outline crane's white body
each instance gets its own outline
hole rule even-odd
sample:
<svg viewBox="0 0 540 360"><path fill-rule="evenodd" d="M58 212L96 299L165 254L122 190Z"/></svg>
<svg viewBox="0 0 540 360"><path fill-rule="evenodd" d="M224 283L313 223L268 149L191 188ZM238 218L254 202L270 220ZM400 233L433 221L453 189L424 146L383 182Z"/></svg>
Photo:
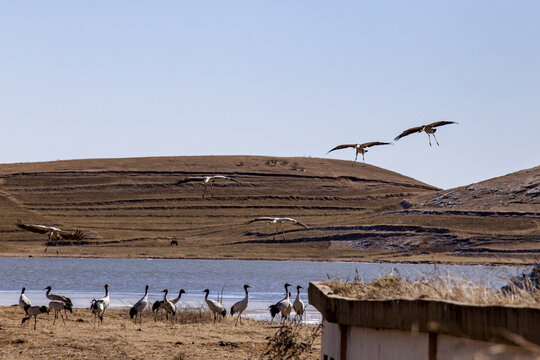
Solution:
<svg viewBox="0 0 540 360"><path fill-rule="evenodd" d="M145 291L145 292L143 296L138 302L134 304L130 310L130 316L133 312L134 316L135 324L137 321L137 316L139 317L139 321L142 325L142 316L143 312L147 306L148 304L148 290L149 286L147 285L146 284Z"/></svg>
<svg viewBox="0 0 540 360"><path fill-rule="evenodd" d="M300 295L300 288L302 288L301 286L297 286L297 295L293 303L293 307L295 311L295 312L300 319L300 321L302 320L305 309L305 305L303 301L301 300Z"/></svg>
<svg viewBox="0 0 540 360"><path fill-rule="evenodd" d="M279 227L281 226L283 238L285 238L284 234L285 230L284 229L284 225L285 223L289 223L309 229L307 225L300 222L295 219L291 218L269 217L259 217L247 222L251 223L259 221L264 221L268 222L268 226L274 224L276 228L276 231L274 235L274 240L276 235L277 235L279 231Z"/></svg>
<svg viewBox="0 0 540 360"><path fill-rule="evenodd" d="M23 287L19 299L19 306L27 313L26 309L31 306L31 302L28 297L24 294L25 290L25 287Z"/></svg>
<svg viewBox="0 0 540 360"><path fill-rule="evenodd" d="M175 304L172 303L171 300L167 299L168 290L166 288L164 291L163 289L164 295L163 302L162 306L165 310L167 313L172 315L171 320L171 322L174 322L175 317L176 313L176 308Z"/></svg>
<svg viewBox="0 0 540 360"><path fill-rule="evenodd" d="M226 313L226 309L218 302L214 300L210 299L208 299L209 291L207 288L206 290L202 292L206 292L205 301L208 307L213 314L214 318L214 324L216 321L217 315L219 314L225 317Z"/></svg>
<svg viewBox="0 0 540 360"><path fill-rule="evenodd" d="M205 198L205 194L208 186L210 186L212 191L213 185L213 183L217 181L230 181L238 183L239 181L236 180L227 176L219 175L215 175L213 176L194 176L183 179L178 182L178 184L180 184L190 182L199 182L203 184L204 185L204 189L202 197L203 199ZM213 198L213 193L211 193L211 194Z"/></svg>
<svg viewBox="0 0 540 360"><path fill-rule="evenodd" d="M239 319L241 324L241 315L246 308L247 308L249 300L249 294L247 288L251 287L250 286L246 284L244 287L245 293L245 297L241 300L235 303L231 308L231 316L235 316L233 315L238 312L238 316L236 321L235 326Z"/></svg>
<svg viewBox="0 0 540 360"><path fill-rule="evenodd" d="M91 306L92 312L95 316L94 321L94 327L96 322L96 318L99 317L101 322L103 321L104 312L109 305L110 303L110 298L108 289L109 285L105 283L104 289L105 287L105 295L103 298L97 299L93 299L91 303Z"/></svg>

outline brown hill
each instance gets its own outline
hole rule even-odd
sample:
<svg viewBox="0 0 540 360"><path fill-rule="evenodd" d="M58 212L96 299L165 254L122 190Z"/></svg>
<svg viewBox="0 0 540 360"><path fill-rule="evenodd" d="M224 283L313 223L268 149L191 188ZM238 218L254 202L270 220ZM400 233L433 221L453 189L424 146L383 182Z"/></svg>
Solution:
<svg viewBox="0 0 540 360"><path fill-rule="evenodd" d="M488 182L473 185L474 190L456 189L444 192L405 176L366 164L327 159L305 158L276 158L252 156L201 156L116 159L98 159L0 165L0 256L42 256L47 236L28 232L14 227L17 217L28 223L41 223L68 229L81 229L87 236L82 242L60 242L59 256L228 258L307 259L356 259L383 261L529 261L538 249L538 199L533 190L538 185L538 167L506 181L528 187L517 195L521 203L513 202L504 214L494 208L479 208ZM199 176L213 174L230 175L241 183L214 184L214 198L202 199L203 185L195 183L178 184L178 180L191 175ZM309 225L309 229L285 225L286 232L273 238L275 228L262 223L246 224L249 220L259 216L293 217ZM459 194L461 204L450 203ZM472 259L454 256L471 253ZM44 255L56 255L54 248ZM492 186L501 192L498 181ZM174 239L180 246L169 246ZM493 253L505 258L493 258ZM497 198L491 195L494 206ZM522 181L525 176L530 182Z"/></svg>

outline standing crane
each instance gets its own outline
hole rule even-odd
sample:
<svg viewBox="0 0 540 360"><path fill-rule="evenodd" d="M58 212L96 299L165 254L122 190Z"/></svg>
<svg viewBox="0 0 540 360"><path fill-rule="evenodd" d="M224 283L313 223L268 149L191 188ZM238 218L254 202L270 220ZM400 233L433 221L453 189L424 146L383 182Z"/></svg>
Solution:
<svg viewBox="0 0 540 360"><path fill-rule="evenodd" d="M288 222L289 223L309 229L307 225L300 222L292 218L267 217L258 217L248 222L248 225L249 224L260 221L267 221L269 225L274 224L276 228L276 231L274 235L273 239L275 239L275 236L278 234L279 230L279 226L281 226L283 238L285 239L285 237L284 232L285 232L283 224Z"/></svg>
<svg viewBox="0 0 540 360"><path fill-rule="evenodd" d="M246 308L247 308L249 300L248 288L250 288L249 284L245 284L244 287L245 293L245 297L241 300L235 303L231 308L230 313L232 317L237 312L238 312L238 316L236 320L235 325L235 327L239 319L241 324L241 315Z"/></svg>
<svg viewBox="0 0 540 360"><path fill-rule="evenodd" d="M32 307L31 302L27 296L25 294L25 287L23 287L19 299L19 305L25 312L26 314L27 307L28 309L31 305Z"/></svg>
<svg viewBox="0 0 540 360"><path fill-rule="evenodd" d="M175 318L176 314L176 307L168 298L167 300L168 289L165 289L161 292L164 292L163 303L163 307L168 314L170 313L172 315L171 320L172 318L171 323L174 323Z"/></svg>
<svg viewBox="0 0 540 360"><path fill-rule="evenodd" d="M99 316L99 318L102 324L103 320L103 316L106 309L109 305L110 304L110 300L109 291L108 290L109 286L110 285L106 284L104 285L105 291L105 296L102 298L98 299L94 299L92 300L90 308L95 317L94 320L94 328L95 326L96 320Z"/></svg>
<svg viewBox="0 0 540 360"><path fill-rule="evenodd" d="M27 315L26 317L22 319L21 325L23 324L32 317L35 319L34 330L36 330L37 322L37 316L41 314L46 313L48 314L49 312L48 308L45 306L28 306L25 310L25 311Z"/></svg>
<svg viewBox="0 0 540 360"><path fill-rule="evenodd" d="M296 315L296 316L300 318L300 323L302 320L305 309L305 305L304 303L300 298L300 289L304 287L298 285L297 288L297 295L293 303L293 307L295 311Z"/></svg>
<svg viewBox="0 0 540 360"><path fill-rule="evenodd" d="M204 189L202 197L203 200L205 198L205 194L207 190L208 184L210 187L212 199L213 197L213 190L212 192L214 182L223 181L229 181L237 183L240 182L228 176L218 175L212 176L196 176L188 177L178 181L177 184L182 184L190 182L199 182L204 185Z"/></svg>
<svg viewBox="0 0 540 360"><path fill-rule="evenodd" d="M364 154L368 152L367 148L374 146L385 145L390 145L390 143L386 142L366 142L368 143L356 144L347 144L339 145L328 151L327 154L333 151L342 149L347 148L354 148L356 152L355 160L353 161L353 165L356 160L357 160L358 154L362 154L362 159L365 163Z"/></svg>
<svg viewBox="0 0 540 360"><path fill-rule="evenodd" d="M154 314L154 320L157 321L157 317L158 313L161 309L165 310L163 306L164 302L163 300L157 300L153 303L152 307L152 311ZM170 299L171 303L172 302L175 306L181 298L182 294L186 294L184 289L180 289L178 297L174 299ZM166 313L167 319L168 321L168 313Z"/></svg>
<svg viewBox="0 0 540 360"><path fill-rule="evenodd" d="M51 289L52 289L51 286L48 286L42 290L47 290L46 295L47 298L52 301L59 301L64 303L70 307L68 308L72 308L73 306L71 299L63 295L59 294L50 293ZM66 318L68 318L67 313L67 311L64 311Z"/></svg>
<svg viewBox="0 0 540 360"><path fill-rule="evenodd" d="M214 319L214 325L216 321L216 318L218 314L225 318L226 314L226 309L217 301L210 299L208 299L209 291L210 293L209 289L204 289L206 290L202 291L206 293L205 297L205 301L207 304L208 308L212 311Z"/></svg>
<svg viewBox="0 0 540 360"><path fill-rule="evenodd" d="M429 145L432 146L430 138L431 134L433 136L437 144L439 144L435 136L435 132L437 131L436 127L451 124L457 124L457 122L449 121L439 121L429 124L411 128L404 131L393 140L397 141L403 137L407 136L414 133L418 133L425 132L428 136Z"/></svg>
<svg viewBox="0 0 540 360"><path fill-rule="evenodd" d="M54 309L54 318L53 325L54 325L57 318L58 318L58 314L59 312L61 316L64 324L65 325L64 315L62 313L63 310L65 314L66 312L66 319L67 317L67 311L68 311L72 313L72 306L62 301L61 301L54 300L49 302L49 312Z"/></svg>
<svg viewBox="0 0 540 360"><path fill-rule="evenodd" d="M292 309L292 305L290 302L290 294L287 287L292 286L288 283L285 283L284 285L286 293L286 297L277 303L269 306L270 313L273 319L277 313L281 313L282 322L283 321L288 318L290 314Z"/></svg>
<svg viewBox="0 0 540 360"><path fill-rule="evenodd" d="M139 317L139 321L141 325L142 323L142 316L143 312L147 306L148 304L148 292L149 286L147 285L146 284L144 296L136 303L130 308L130 318L134 319L136 325L137 320L137 316Z"/></svg>

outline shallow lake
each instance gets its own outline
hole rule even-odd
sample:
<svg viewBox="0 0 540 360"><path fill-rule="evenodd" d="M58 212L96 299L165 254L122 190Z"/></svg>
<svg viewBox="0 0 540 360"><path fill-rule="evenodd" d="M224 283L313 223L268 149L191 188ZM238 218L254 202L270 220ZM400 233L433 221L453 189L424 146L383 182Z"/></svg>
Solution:
<svg viewBox="0 0 540 360"><path fill-rule="evenodd" d="M238 260L133 259L32 258L0 258L0 305L17 304L21 288L26 287L26 293L34 305L48 305L43 288L50 285L55 292L71 297L75 307L88 307L92 298L98 298L104 295L103 284L110 284L111 307L129 307L142 297L146 283L150 286L149 300L163 299L162 289L169 289L169 298L176 297L181 287L187 291L180 302L181 307L197 307L204 303L203 289L210 289L210 298L215 299L222 291L224 304L227 309L235 302L243 298L243 284L250 284L250 304L245 315L260 319L269 319L267 307L283 298L285 281L292 284L292 297L296 297L296 284L304 287L301 293L302 300L307 303L307 289L310 282L330 279L352 280L356 275L368 281L390 273L398 273L403 277L413 279L438 275L469 279L496 288L505 284L507 279L528 269L523 267L408 264L380 264L353 262L264 261ZM317 322L321 315L311 306L307 306L307 321Z"/></svg>

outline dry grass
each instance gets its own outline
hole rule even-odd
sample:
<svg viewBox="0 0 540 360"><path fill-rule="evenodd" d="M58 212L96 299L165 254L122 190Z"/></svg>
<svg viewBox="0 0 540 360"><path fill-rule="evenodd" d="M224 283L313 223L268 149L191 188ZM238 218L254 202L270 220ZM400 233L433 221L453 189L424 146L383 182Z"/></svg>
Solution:
<svg viewBox="0 0 540 360"><path fill-rule="evenodd" d="M150 312L145 313L142 324L135 324L129 317L127 309L110 309L106 311L103 324L93 325L93 319L88 309L76 309L64 326L61 321L53 325L53 316L38 316L37 330L33 330L33 320L29 326L21 326L22 311L18 306L0 307L0 359L6 360L23 359L167 359L259 359L268 349L268 343L281 328L268 322L245 319L242 325L234 326L234 322L229 317L215 324L211 321L211 315L194 311L181 312L177 318L177 323L171 325L163 320L155 322ZM299 359L319 359L321 333L317 333L310 348L302 352ZM316 326L295 327L295 336L301 342L312 337ZM270 353L264 358L278 358Z"/></svg>
<svg viewBox="0 0 540 360"><path fill-rule="evenodd" d="M521 283L511 281L504 289L495 290L483 284L466 279L447 276L432 276L414 280L409 280L402 277L398 274L387 275L372 281L366 282L357 277L351 282L331 281L326 283L336 295L366 300L418 299L441 300L477 305L514 305L534 307L540 307L540 291L534 282L528 277L523 277Z"/></svg>

